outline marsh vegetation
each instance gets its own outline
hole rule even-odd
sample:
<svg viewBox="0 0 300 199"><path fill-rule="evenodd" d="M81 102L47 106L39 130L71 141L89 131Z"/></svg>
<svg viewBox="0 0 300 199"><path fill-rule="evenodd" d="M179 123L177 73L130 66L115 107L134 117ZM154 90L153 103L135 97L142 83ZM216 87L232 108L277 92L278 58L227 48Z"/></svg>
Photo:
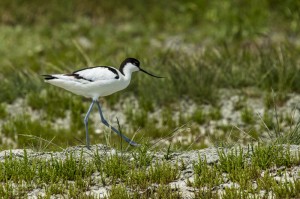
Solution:
<svg viewBox="0 0 300 199"><path fill-rule="evenodd" d="M55 0L47 2L18 0L12 1L5 0L0 3L0 150L19 148L32 149L39 151L61 151L65 148L84 144L85 137L83 119L90 103L89 99L85 99L44 83L40 75L51 73L67 73L87 66L102 65L118 66L125 57L137 57L144 68L167 78L159 80L154 80L141 74L135 74L129 87L125 90L102 99L103 110L110 122L152 152L166 152L166 157L173 152L204 148L212 146L233 147L246 146L259 143L263 145L286 144L300 144L299 120L300 84L299 66L300 40L300 3L296 1L275 1L265 0L239 1L207 1L203 0L175 1L143 1L133 0L125 3L119 0L105 1L63 1ZM129 162L111 171L118 162L123 161L122 157L107 157L99 169L95 163L86 163L81 159L76 165L87 164L84 170L77 171L71 156L65 162L55 161L47 168L48 163L23 160L6 159L1 165L6 173L0 173L0 193L12 198L14 183L34 181L34 184L17 188L21 193L38 184L47 183L47 195L63 193L68 189L71 195L77 195L79 191L90 187L89 175L96 171L111 175L107 183L118 184L112 188L109 197L113 198L119 194L125 197L127 193L127 188L145 190L149 183L159 183L163 185L155 191L161 198L180 197L168 186L169 182L178 179L179 167L171 168L168 161L151 165L137 156L136 165ZM225 172L230 180L240 184L239 188L233 187L226 189L225 199L235 196L247 198L243 193L249 179L258 181L257 186L265 190L271 190L276 197L299 197L299 177L294 183L281 185L276 183L265 175L262 179L257 174L275 165L288 167L299 164L299 160L289 161L294 163L273 163L267 167L254 162L250 168L246 167L243 158L235 154L243 162L237 163L237 168L232 168L224 156L222 166L208 166L203 159L194 165L195 181L191 186L197 188L196 196L204 198L218 197L210 191L217 184L222 181L220 176L213 179L204 177L211 171L214 176ZM100 119L95 110L91 118L90 130L92 144L102 143L127 152L143 149L132 149L118 137L100 123ZM74 168L72 176L64 172L65 167ZM147 163L148 172L140 172L139 168L145 166ZM269 157L276 155L267 150L262 153ZM64 185L59 187L53 185L59 181ZM169 176L159 175L167 170ZM27 176L15 172L29 172ZM203 185L212 188L202 190ZM256 190L246 189L250 194ZM129 172L132 168L136 168L134 173ZM246 176L238 176L242 172ZM72 185L67 183L74 180Z"/></svg>

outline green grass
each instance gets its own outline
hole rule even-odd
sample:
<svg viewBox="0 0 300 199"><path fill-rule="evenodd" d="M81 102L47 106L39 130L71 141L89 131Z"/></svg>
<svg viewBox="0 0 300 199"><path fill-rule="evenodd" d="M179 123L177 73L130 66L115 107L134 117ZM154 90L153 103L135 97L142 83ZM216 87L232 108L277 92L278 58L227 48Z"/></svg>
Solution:
<svg viewBox="0 0 300 199"><path fill-rule="evenodd" d="M26 98L26 104L35 110L45 112L42 121L52 122L59 118L65 118L67 109L71 111L71 127L65 131L83 132L82 115L87 111L88 103L82 103L82 98L44 83L41 74L70 72L86 66L102 64L117 65L126 57L137 57L145 68L167 78L158 80L138 74L134 77L128 89L105 98L105 103L111 107L125 98L135 96L139 105L139 111L133 113L130 102L125 103L129 109L125 111L131 130L125 134L133 135L140 128L142 133L137 135L138 139L145 138L158 139L168 135L180 126L191 121L203 125L209 120L219 120L222 116L219 109L219 89L239 89L254 87L264 93L276 92L280 99L277 101L284 101L289 92L299 92L299 66L298 59L299 49L297 45L299 25L299 4L293 1L282 2L260 1L242 2L225 0L221 4L217 1L163 1L147 2L132 1L125 4L117 0L106 2L89 1L85 3L79 1L63 2L55 0L46 4L39 5L35 0L29 1L1 1L0 6L0 61L1 67L0 104L12 103L18 98ZM184 118L179 122L172 119L172 107L177 107L178 103L189 99L199 104L210 104L216 108L207 115L201 113L201 110L195 111L192 118ZM148 116L158 108L162 109L163 128L155 126L159 121ZM252 113L245 109L243 119L246 123L253 124ZM53 128L48 128L49 135L42 138L47 139L56 133ZM270 107L271 98L266 96L266 106ZM0 110L0 117L10 117L4 114L2 106ZM272 126L266 115L267 126ZM16 144L23 147L23 141ZM104 140L103 135L98 140ZM183 115L186 110L181 110Z"/></svg>
<svg viewBox="0 0 300 199"><path fill-rule="evenodd" d="M169 183L179 180L181 170L186 169L182 160L178 160L173 163L174 159L170 160L156 160L145 158L145 152L138 149L132 153L123 152L112 155L100 154L98 150L92 155L92 159L86 161L83 150L77 155L71 153L67 155L65 159L58 159L53 156L47 160L34 157L29 157L25 149L23 157L17 157L8 153L4 160L0 164L0 195L8 197L25 197L28 192L36 188L44 189L47 196L58 194L66 194L71 197L78 195L85 198L95 198L86 194L93 186L102 186L104 187L112 185L108 194L107 198L147 198L156 196L162 198L181 198L180 193L178 189L171 189ZM248 198L252 195L258 197L261 191L266 191L266 194L270 194L274 197L284 198L299 197L299 179L295 178L293 182L279 182L274 178L275 174L283 179L287 177L291 167L300 164L299 154L290 154L288 146L270 145L256 145L258 146L249 145L247 150L242 148L220 149L218 153L220 158L218 162L214 163L208 164L206 158L202 159L199 155L199 159L193 163L194 181L187 181L187 185L195 189L195 197L208 198L219 198L215 191L217 186L218 187L229 182L237 184L239 186L224 189L221 194L223 198L229 198L234 196L240 198ZM148 150L148 153L153 153L153 150ZM100 176L95 179L91 176ZM256 188L254 188L254 183L256 183Z"/></svg>
<svg viewBox="0 0 300 199"><path fill-rule="evenodd" d="M235 146L239 143L246 145L253 142L284 144L300 144L299 121L293 121L292 113L285 115L273 110L287 102L290 93L300 93L299 57L300 3L296 1L272 1L268 0L238 1L225 0L221 2L217 1L191 0L141 1L135 0L124 3L119 0L107 1L63 1L54 0L46 4L33 0L0 1L0 137L0 149L29 148L41 151L50 150L56 151L69 146L84 144L85 137L83 119L90 102L61 89L44 83L41 75L53 73L68 73L86 66L101 65L118 65L125 57L136 57L141 61L142 67L160 76L165 76L165 79L153 79L142 74L135 74L130 85L126 90L107 97L101 102L112 110L122 103L121 110L125 117L125 122L119 126L123 133L144 145L138 149L129 148L131 158L136 161L127 161L129 157L112 155L104 158L95 155L94 162L77 161L71 156L64 161L57 161L51 158L50 163L39 160L17 159L7 158L1 166L0 195L7 198L22 197L37 184L45 189L46 197L56 194L67 194L71 197L90 198L84 192L96 183L107 185L113 184L109 198L147 198L151 197L166 198L180 198L180 194L173 191L168 184L177 179L180 172L179 166L174 168L168 163L172 151L198 149L213 145L220 146ZM299 181L292 183L278 183L266 175L262 177L258 175L263 171L269 172L270 168L283 166L287 168L298 162L280 148L272 147L253 147L251 154L245 154L238 150L226 155L220 152L221 160L217 165L207 165L206 159L194 164L196 197L203 198L220 198L210 189L224 182L223 174L232 181L240 184L240 188L225 188L222 198L247 198L250 193L257 197L258 191L263 189L272 191L277 198L299 197ZM233 109L241 111L241 119L245 126L237 128L229 123L220 124L211 133L200 132L199 125L206 126L223 119L220 92L224 90L238 90L239 99ZM128 146L119 137L103 126L99 118L90 120L89 127L92 144L105 143L123 151ZM263 99L266 110L259 120L246 102L251 96L242 92L250 88L258 91L254 96ZM164 153L164 162L153 162L153 156L146 152L154 148ZM7 109L20 98L25 100L21 112ZM57 127L56 121L70 117L69 127ZM117 118L109 118L109 109L103 111L114 127L118 127ZM91 182L90 173L99 172L100 178L99 182ZM156 190L144 190L153 183L163 184ZM95 124L104 129L104 134L95 134ZM175 139L191 135L191 141L187 142ZM196 103L196 108L189 113L189 102ZM258 184L259 189L254 189L249 185L255 180ZM281 126L284 119L290 126L290 130ZM133 190L144 191L142 195L132 194ZM38 120L33 118L31 114L38 114ZM186 102L185 108L181 108L181 102ZM26 112L28 106L34 112ZM19 184L15 189L13 182ZM184 166L179 159L178 164ZM20 184L26 180L26 185Z"/></svg>
<svg viewBox="0 0 300 199"><path fill-rule="evenodd" d="M69 140L70 137L73 137L71 132L64 129L56 129L52 128L52 125L48 122L41 123L40 121L36 120L32 120L30 116L25 114L26 115L20 115L16 118L9 121L2 126L2 132L4 136L12 138L14 142L18 143L18 145L25 148L30 147L38 149L57 149L59 145L63 146L63 145L67 146L70 145L70 142L76 142L76 140Z"/></svg>
<svg viewBox="0 0 300 199"><path fill-rule="evenodd" d="M180 170L176 167L173 167L169 162L156 162L147 166L143 164L143 153L137 153L134 157L138 157L138 162L132 161L128 161L128 155L112 155L104 157L97 152L93 155L93 159L87 163L83 157L83 150L78 158L74 158L72 153L63 160L58 159L53 157L49 160L37 159L38 158L29 159L25 149L23 158L17 158L12 156L12 154L8 154L0 165L1 170L0 175L0 193L2 196L19 197L36 187L41 188L45 188L46 195L61 194L67 194L70 196L75 196L78 194L85 196L84 192L89 190L91 186L96 185L103 186L123 183L134 190L145 190L154 183L163 185L178 179ZM111 194L118 194L127 195L123 188L117 186L112 188ZM97 171L102 177L100 181L90 178ZM13 191L10 187L13 183L17 185L17 190ZM169 190L163 187L156 192L163 195L163 190Z"/></svg>
<svg viewBox="0 0 300 199"><path fill-rule="evenodd" d="M28 75L58 72L69 72L90 63L99 64L118 64L126 56L145 57L140 61L151 70L158 69L158 73L164 75L167 79L153 82L150 78L139 77L135 78L135 85L130 87L129 92L139 95L141 100L140 104L149 104L150 102L163 103L173 102L181 96L188 96L198 101L203 102L215 103L217 99L216 92L211 92L219 88L238 88L248 86L255 86L267 90L273 89L280 92L298 91L299 86L298 82L297 56L299 49L291 42L279 42L275 41L265 46L258 44L256 40L265 39L258 34L265 34L274 29L281 33L282 25L286 28L287 33L292 34L297 20L297 3L272 3L272 10L269 6L269 1L265 0L259 7L254 3L242 3L227 1L220 5L216 2L211 3L201 2L179 2L158 3L157 7L146 8L140 3L134 2L114 8L115 2L102 2L100 6L95 6L96 2L92 1L86 4L78 2L52 2L48 5L36 6L35 1L19 4L2 2L1 10L3 8L0 34L4 42L0 48L3 58L1 62L4 76L8 75L11 81L2 81L1 93L5 92L1 101L11 102L18 96L25 96L33 91L37 93L44 87L38 79L38 75L34 75L34 81L26 81ZM165 40L173 36L174 32L182 38L182 45L195 44L201 45L201 40L208 38L216 38L216 42L212 42L204 46L204 52L196 56L191 56L180 51L180 47L176 50L151 46L151 40L155 39L163 44ZM81 46L82 51L78 50L76 43L80 42L79 38L84 36L92 42L92 47ZM142 17L136 17L135 13L141 12L145 9L149 9L153 12ZM21 85L11 93L7 92L16 85ZM199 23L206 27L206 31L200 31ZM143 29L143 23L149 23L150 27ZM23 70L11 76L19 67ZM269 22L278 18L279 24ZM167 12L163 8L166 3L169 8ZM289 13L283 12L281 8L287 8ZM155 87L156 93L155 97L151 93ZM146 44L151 48L143 48ZM126 17L120 13L127 13ZM18 48L14 47L18 42ZM125 17L126 21L120 20ZM51 23L52 29L48 28ZM189 31L188 35L183 33ZM13 12L17 8L18 12ZM249 41L248 47L246 41Z"/></svg>
<svg viewBox="0 0 300 199"><path fill-rule="evenodd" d="M7 113L5 104L0 104L0 118L3 119L7 116Z"/></svg>
<svg viewBox="0 0 300 199"><path fill-rule="evenodd" d="M214 191L214 188L223 183L228 181L224 179L229 179L230 182L237 183L239 187L226 188L222 194L222 198L230 198L234 197L243 198L250 198L251 194L259 198L260 191L265 190L268 194L271 190L274 197L279 198L286 197L286 198L299 196L300 192L296 189L299 183L299 179L295 179L294 183L288 182L276 182L271 173L277 170L277 168L284 168L281 175L284 177L287 170L294 165L299 165L300 162L299 155L295 154L292 157L288 149L284 149L283 146L273 145L263 146L259 145L257 146L249 146L247 154L242 148L236 148L228 153L223 150L219 150L220 161L216 164L208 165L206 159L202 160L199 156L199 162L194 163L195 179L194 183L189 182L190 185L199 188L199 192L195 194L199 197L210 198L220 198ZM257 188L253 188L253 183L257 183ZM264 175L260 174L265 171ZM204 191L203 187L207 187Z"/></svg>
<svg viewBox="0 0 300 199"><path fill-rule="evenodd" d="M243 109L241 113L241 118L244 123L249 124L253 124L255 121L254 114L252 109L248 107L247 107Z"/></svg>

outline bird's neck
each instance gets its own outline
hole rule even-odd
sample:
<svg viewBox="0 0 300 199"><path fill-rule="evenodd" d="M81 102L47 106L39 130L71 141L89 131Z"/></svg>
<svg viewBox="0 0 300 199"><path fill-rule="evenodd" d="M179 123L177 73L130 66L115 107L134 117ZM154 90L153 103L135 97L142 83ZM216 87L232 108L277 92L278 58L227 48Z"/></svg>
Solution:
<svg viewBox="0 0 300 199"><path fill-rule="evenodd" d="M125 65L125 66L120 68L120 72L121 72L125 80L129 80L130 81L132 73L134 72L134 68L130 67L129 65Z"/></svg>
<svg viewBox="0 0 300 199"><path fill-rule="evenodd" d="M130 81L131 80L132 72L133 71L127 70L126 69L122 71L124 72L121 74L123 74L123 78L126 80Z"/></svg>

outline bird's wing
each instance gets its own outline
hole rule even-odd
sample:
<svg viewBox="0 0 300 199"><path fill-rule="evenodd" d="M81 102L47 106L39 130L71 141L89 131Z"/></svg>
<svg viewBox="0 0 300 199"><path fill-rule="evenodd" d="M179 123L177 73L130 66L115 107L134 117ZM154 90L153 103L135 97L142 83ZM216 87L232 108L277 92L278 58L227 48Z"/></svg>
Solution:
<svg viewBox="0 0 300 199"><path fill-rule="evenodd" d="M114 68L109 66L98 66L94 67L78 70L70 74L67 74L68 76L72 76L77 79L80 79L92 82L102 80L104 80L119 79L119 75L118 71Z"/></svg>

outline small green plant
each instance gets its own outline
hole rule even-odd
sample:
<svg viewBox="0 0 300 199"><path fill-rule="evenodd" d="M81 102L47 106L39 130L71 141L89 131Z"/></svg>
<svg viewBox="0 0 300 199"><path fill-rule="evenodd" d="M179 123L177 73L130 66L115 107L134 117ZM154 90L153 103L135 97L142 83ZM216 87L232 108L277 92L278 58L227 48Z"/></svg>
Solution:
<svg viewBox="0 0 300 199"><path fill-rule="evenodd" d="M143 168L135 170L131 170L129 174L127 179L126 184L131 187L136 187L143 190L150 186L151 184L156 183L162 185L167 184L177 179L178 179L180 173L179 170L178 166L173 167L170 163L164 161L162 162L156 162L149 167L146 171Z"/></svg>
<svg viewBox="0 0 300 199"><path fill-rule="evenodd" d="M162 120L162 122L163 126L167 126L170 129L176 128L177 126L177 124L175 120L174 122L173 114L171 110L172 109L165 109L167 108L163 109L161 118Z"/></svg>
<svg viewBox="0 0 300 199"><path fill-rule="evenodd" d="M132 167L131 163L127 161L127 158L119 155L117 154L113 155L109 155L105 160L105 164L103 166L103 172L108 176L106 177L110 177L113 182L115 182L119 179L125 179L128 173Z"/></svg>
<svg viewBox="0 0 300 199"><path fill-rule="evenodd" d="M226 188L224 192L225 193L222 193L221 197L225 199L229 199L236 198L245 199L249 198L249 192L244 190L245 189L237 188Z"/></svg>
<svg viewBox="0 0 300 199"><path fill-rule="evenodd" d="M119 198L126 199L130 199L132 198L130 194L128 192L125 186L121 185L114 185L111 190L108 197L110 199L121 199Z"/></svg>
<svg viewBox="0 0 300 199"><path fill-rule="evenodd" d="M257 183L258 187L262 190L264 190L268 192L271 191L274 184L275 183L276 183L274 179L270 174L270 173L267 169L266 171L262 177L257 179Z"/></svg>
<svg viewBox="0 0 300 199"><path fill-rule="evenodd" d="M168 186L166 186L162 185L164 186L159 186L157 192L154 194L152 194L158 198L164 198L168 199L166 198L173 199L181 199L182 197L182 196L179 192L175 191L170 187Z"/></svg>
<svg viewBox="0 0 300 199"><path fill-rule="evenodd" d="M132 156L136 165L135 166L139 168L141 168L149 166L153 159L153 155L149 152L149 148L150 149L148 144L145 144L140 147L137 148L137 150L132 152Z"/></svg>
<svg viewBox="0 0 300 199"><path fill-rule="evenodd" d="M218 151L218 153L220 160L220 168L221 168L223 172L230 173L231 171L243 169L245 166L245 160L243 150L242 148L236 149L234 148L233 150L228 153L224 153L226 152L223 150Z"/></svg>
<svg viewBox="0 0 300 199"><path fill-rule="evenodd" d="M10 182L0 185L0 194L2 197L9 198L13 198L15 195L13 191L14 191L13 184L13 182Z"/></svg>
<svg viewBox="0 0 300 199"><path fill-rule="evenodd" d="M214 187L222 183L223 181L221 172L216 165L210 166L207 163L206 157L202 160L200 156L199 158L199 162L193 164L195 175L195 179L194 186L199 187L197 188L206 187L210 190Z"/></svg>
<svg viewBox="0 0 300 199"><path fill-rule="evenodd" d="M170 143L167 149L166 154L164 156L165 159L168 160L170 159L171 149L171 145Z"/></svg>
<svg viewBox="0 0 300 199"><path fill-rule="evenodd" d="M245 107L242 111L241 113L241 117L242 121L246 124L254 124L255 120L253 110L250 108L249 107Z"/></svg>
<svg viewBox="0 0 300 199"><path fill-rule="evenodd" d="M218 120L222 119L222 116L220 107L216 107L214 108L211 110L210 110L209 114L209 118L213 120Z"/></svg>
<svg viewBox="0 0 300 199"><path fill-rule="evenodd" d="M140 128L138 127L142 128L146 127L147 124L149 119L148 120L148 115L146 111L142 109L140 110L139 110L133 114L131 114L133 113L129 114L134 116L130 118L127 117L130 122L135 126L132 127L136 128Z"/></svg>
<svg viewBox="0 0 300 199"><path fill-rule="evenodd" d="M7 115L6 107L4 103L0 103L0 119L4 119Z"/></svg>
<svg viewBox="0 0 300 199"><path fill-rule="evenodd" d="M210 199L219 199L218 193L216 192L211 191L211 189L207 189L206 187L201 187L197 190L195 190L195 198Z"/></svg>
<svg viewBox="0 0 300 199"><path fill-rule="evenodd" d="M149 174L150 182L155 183L163 184L167 184L175 180L179 177L180 171L179 173L179 169L177 163L175 167L174 168L171 164L164 161L161 163L157 162L153 165L150 166L149 170Z"/></svg>
<svg viewBox="0 0 300 199"><path fill-rule="evenodd" d="M291 127L289 131L278 138L276 141L277 142L281 144L294 144L299 145L300 143L300 121L298 121L295 125Z"/></svg>
<svg viewBox="0 0 300 199"><path fill-rule="evenodd" d="M192 120L198 123L199 124L203 124L207 121L207 117L204 113L202 109L199 109L195 110L195 111L192 116Z"/></svg>
<svg viewBox="0 0 300 199"><path fill-rule="evenodd" d="M293 183L289 182L278 183L274 183L272 189L274 193L275 196L279 198L296 198L300 197L300 181L298 178L296 181L295 179Z"/></svg>
<svg viewBox="0 0 300 199"><path fill-rule="evenodd" d="M264 113L262 119L262 123L264 124L262 124L264 128L267 128L267 130L274 130L276 127L276 125L273 119L273 115L271 113L265 112Z"/></svg>

